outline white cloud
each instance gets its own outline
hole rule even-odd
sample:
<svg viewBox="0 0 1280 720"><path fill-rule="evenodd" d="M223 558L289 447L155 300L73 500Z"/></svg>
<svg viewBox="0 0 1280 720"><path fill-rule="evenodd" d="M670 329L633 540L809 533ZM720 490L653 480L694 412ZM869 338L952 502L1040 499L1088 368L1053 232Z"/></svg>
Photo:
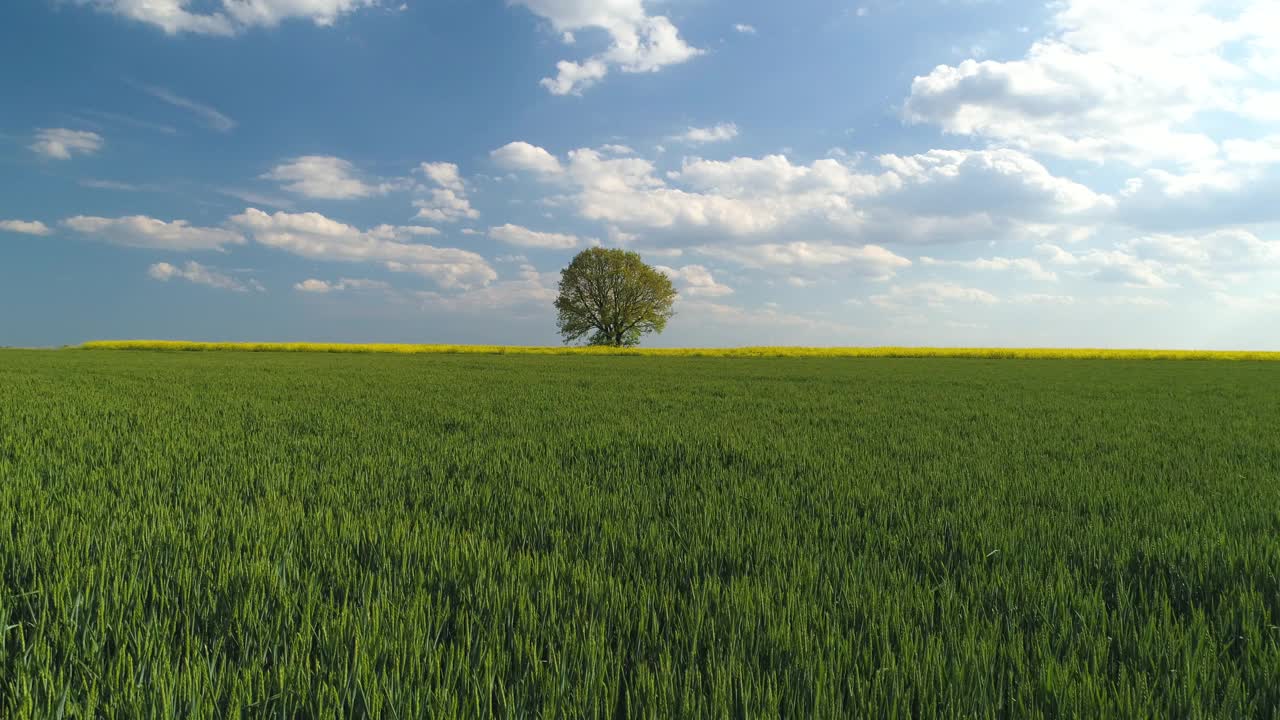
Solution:
<svg viewBox="0 0 1280 720"><path fill-rule="evenodd" d="M855 336L856 328L824 318L787 312L779 309L776 303L766 303L760 308L747 308L706 300L687 300L680 303L679 316L684 324L699 328L698 337L705 337L705 329L719 327L747 329L758 337L767 337L766 344L779 345L793 343L813 343L815 337L823 338L822 342L836 344L838 338L851 338Z"/></svg>
<svg viewBox="0 0 1280 720"><path fill-rule="evenodd" d="M528 171L545 175L559 175L564 169L559 159L543 148L532 145L526 142L513 142L489 153L492 159L501 166L508 169Z"/></svg>
<svg viewBox="0 0 1280 720"><path fill-rule="evenodd" d="M245 244L245 238L240 234L229 229L191 226L186 220L163 221L145 216L133 216L114 218L87 216L76 216L62 221L62 225L76 232L116 245L138 248L183 251L223 251L228 246Z"/></svg>
<svg viewBox="0 0 1280 720"><path fill-rule="evenodd" d="M728 161L714 161L686 157L680 171L667 174L671 179L682 181L694 189L727 197L760 199L780 195L796 196L817 195L829 198L850 198L874 196L901 184L898 178L887 174L879 176L859 173L834 159L820 159L809 165L793 165L785 155L770 155L759 158L735 157Z"/></svg>
<svg viewBox="0 0 1280 720"><path fill-rule="evenodd" d="M94 154L102 148L104 141L99 134L88 131L79 131L62 128L39 129L36 133L35 142L28 148L48 158L63 160L69 159L74 155L83 155Z"/></svg>
<svg viewBox="0 0 1280 720"><path fill-rule="evenodd" d="M871 296L869 300L873 304L884 309L899 310L914 307L924 306L935 309L948 309L953 303L982 304L988 305L998 303L999 299L987 291L946 282L925 282L907 286L894 285L885 293Z"/></svg>
<svg viewBox="0 0 1280 720"><path fill-rule="evenodd" d="M1280 293L1270 292L1252 296L1232 294L1223 292L1215 292L1212 296L1214 301L1235 311L1254 312L1266 312L1275 313L1280 310Z"/></svg>
<svg viewBox="0 0 1280 720"><path fill-rule="evenodd" d="M520 267L516 278L498 281L483 287L470 288L458 294L448 295L432 292L417 293L424 305L456 312L462 311L492 310L519 307L540 307L549 314L553 303L557 296L558 273L542 273L532 266L525 264Z"/></svg>
<svg viewBox="0 0 1280 720"><path fill-rule="evenodd" d="M802 267L811 268L830 266L848 266L860 274L879 279L891 278L897 271L911 266L911 261L877 245L854 246L796 241L783 244L769 243L753 245L709 245L695 248L701 254L736 263L749 268L768 269Z"/></svg>
<svg viewBox="0 0 1280 720"><path fill-rule="evenodd" d="M1115 160L1141 167L1157 162L1189 167L1215 161L1219 145L1196 125L1199 115L1210 112L1257 113L1258 91L1273 88L1275 76L1260 71L1268 61L1261 59L1274 35L1263 22L1275 16L1273 0L1241 0L1232 4L1203 0L1128 0L1066 0L1056 5L1052 34L1034 44L1023 59L1007 62L967 60L956 66L941 66L914 81L904 112L909 121L938 124L947 133L978 136L1014 147L1100 163Z"/></svg>
<svg viewBox="0 0 1280 720"><path fill-rule="evenodd" d="M379 0L222 0L205 3L192 0L79 0L82 4L86 3L133 20L156 26L168 34L188 33L221 36L229 36L253 27L273 27L286 20L309 20L318 26L331 26L339 17L359 9L378 5ZM191 11L192 5L208 8L207 12Z"/></svg>
<svg viewBox="0 0 1280 720"><path fill-rule="evenodd" d="M181 279L200 285L237 292L246 292L250 291L265 292L265 288L257 281L252 279L245 282L193 261L190 261L180 267L164 262L154 264L149 267L148 273L152 278L165 282L175 279Z"/></svg>
<svg viewBox="0 0 1280 720"><path fill-rule="evenodd" d="M312 278L295 284L294 289L300 292L315 294L325 294L334 292L355 291L385 291L390 289L390 285L386 282L364 279L341 278L334 283Z"/></svg>
<svg viewBox="0 0 1280 720"><path fill-rule="evenodd" d="M502 226L490 228L488 234L490 238L509 244L523 247L553 249L571 249L583 244L583 240L575 235L534 231L521 226L510 224L506 224Z"/></svg>
<svg viewBox="0 0 1280 720"><path fill-rule="evenodd" d="M654 266L657 270L667 275L679 286L679 291L682 296L693 297L719 297L733 294L734 290L728 286L716 281L712 274L704 265L687 265L678 269L664 266Z"/></svg>
<svg viewBox="0 0 1280 720"><path fill-rule="evenodd" d="M555 78L545 78L540 81L541 85L554 95L581 95L582 91L596 84L608 74L608 67L603 61L592 59L581 63L564 60L557 62L557 74Z"/></svg>
<svg viewBox="0 0 1280 720"><path fill-rule="evenodd" d="M390 239L407 239L420 236L437 236L443 234L439 229L427 226L393 226L384 224L375 227L370 232L372 236Z"/></svg>
<svg viewBox="0 0 1280 720"><path fill-rule="evenodd" d="M757 34L757 29L753 26L749 24L738 23L734 25L734 29L737 33L754 35Z"/></svg>
<svg viewBox="0 0 1280 720"><path fill-rule="evenodd" d="M47 236L52 234L52 229L40 221L6 220L0 220L0 231L23 234L41 236Z"/></svg>
<svg viewBox="0 0 1280 720"><path fill-rule="evenodd" d="M282 189L313 199L344 199L361 198L385 194L396 188L393 184L386 183L375 185L364 182L356 175L353 164L341 158L330 156L301 156L282 163L260 177L282 183Z"/></svg>
<svg viewBox="0 0 1280 720"><path fill-rule="evenodd" d="M1243 140L1237 139L1229 140L1223 143L1224 152L1228 161L1233 164L1250 166L1255 165L1267 166L1280 164L1280 135L1271 135L1257 140ZM1280 123L1280 114L1277 114L1276 122Z"/></svg>
<svg viewBox="0 0 1280 720"><path fill-rule="evenodd" d="M421 219L438 222L456 222L464 218L473 219L480 217L480 213L472 208L466 194L446 189L437 188L430 191L430 197L415 200L413 205L419 209L416 217Z"/></svg>
<svg viewBox="0 0 1280 720"><path fill-rule="evenodd" d="M695 193L672 187L656 175L652 162L641 158L605 158L595 150L581 149L569 153L568 178L581 189L575 197L580 215L588 219L603 221L624 229L631 227L654 229L685 228L705 228L737 236L767 233L802 217L815 217L828 226L852 227L859 223L851 198L876 190L877 178L858 175L833 160L819 160L811 166L792 166L783 155L759 159L739 158L726 162L687 159L680 171L669 173L668 177L692 187Z"/></svg>
<svg viewBox="0 0 1280 720"><path fill-rule="evenodd" d="M452 163L435 162L433 163L421 163L420 170L427 178L442 188L462 192L465 188L457 165Z"/></svg>
<svg viewBox="0 0 1280 720"><path fill-rule="evenodd" d="M881 165L903 181L905 188L892 203L916 213L932 215L960 215L982 212L1013 218L1044 221L1065 216L1086 214L1101 215L1115 209L1115 200L1068 179L1054 176L1040 162L1014 149L956 151L936 150L913 156L882 155L878 159Z"/></svg>
<svg viewBox="0 0 1280 720"><path fill-rule="evenodd" d="M921 265L930 266L943 266L982 271L995 271L999 272L1018 271L1038 280L1054 281L1058 279L1056 273L1045 269L1038 260L1030 258L1007 258L1003 257L981 258L970 260L951 260L937 259L930 257L920 257Z"/></svg>
<svg viewBox="0 0 1280 720"><path fill-rule="evenodd" d="M1227 146L1234 155L1235 160L1192 170L1184 173L1172 173L1157 169L1147 170L1142 177L1130 179L1119 197L1118 220L1140 228L1168 232L1183 232L1241 224L1274 222L1280 219L1280 204L1274 201L1280 194L1280 165L1270 163L1270 149L1266 141L1227 142Z"/></svg>
<svg viewBox="0 0 1280 720"><path fill-rule="evenodd" d="M130 19L154 25L168 34L187 33L226 36L235 34L236 28L230 19L223 13L201 13L188 11L190 0L80 0L81 4L87 3Z"/></svg>
<svg viewBox="0 0 1280 720"><path fill-rule="evenodd" d="M1175 285L1165 278L1166 268L1160 263L1140 258L1133 254L1119 250L1091 249L1075 254L1050 244L1042 244L1036 249L1053 264L1070 269L1073 273L1103 282L1119 283L1129 287L1154 289L1169 288Z"/></svg>
<svg viewBox="0 0 1280 720"><path fill-rule="evenodd" d="M1015 295L1010 301L1017 304L1038 304L1061 305L1073 305L1077 302L1073 296L1036 293Z"/></svg>
<svg viewBox="0 0 1280 720"><path fill-rule="evenodd" d="M1280 91L1262 91L1252 90L1245 92L1245 96L1239 108L1240 114L1252 120L1263 122L1280 122Z"/></svg>
<svg viewBox="0 0 1280 720"><path fill-rule="evenodd" d="M331 292L335 290L335 286L325 281L317 279L308 279L294 285L295 290L302 292L317 294L323 294Z"/></svg>
<svg viewBox="0 0 1280 720"><path fill-rule="evenodd" d="M641 0L508 0L513 4L523 5L539 16L549 21L556 32L563 34L585 29L602 29L610 35L613 43L606 51L582 62L564 60L557 63L557 77L542 79L542 85L555 95L579 94L605 77L613 66L630 73L655 72L667 66L682 63L704 52L689 45L681 38L675 25L665 16L649 16Z"/></svg>
<svg viewBox="0 0 1280 720"><path fill-rule="evenodd" d="M445 288L463 288L484 285L497 278L496 273L480 255L466 250L436 247L408 241L420 234L420 228L383 225L366 232L316 213L267 213L251 208L230 220L251 233L258 243L311 259L346 262L377 262L394 271L415 273L433 280Z"/></svg>
<svg viewBox="0 0 1280 720"><path fill-rule="evenodd" d="M1250 232L1239 228L1214 231L1199 235L1151 234L1124 240L1108 248L1093 248L1072 252L1052 244L1039 244L1037 251L1046 261L1073 275L1145 289L1163 289L1190 285L1220 290L1246 286L1261 278L1264 282L1274 282L1266 278L1280 271L1280 242L1265 240Z"/></svg>
<svg viewBox="0 0 1280 720"><path fill-rule="evenodd" d="M879 173L858 170L859 157L847 159L823 158L806 165L792 163L786 156L736 157L725 161L685 157L680 168L660 177L652 160L633 156L613 157L587 147L569 152L565 162L536 146L523 143L518 151L502 149L512 168L532 170L551 185L572 190L552 198L557 204L573 203L582 218L604 222L621 234L634 235L639 229L738 237L754 236L839 238L859 244L904 241L966 241L978 236L996 238L1067 232L1064 223L1096 223L1114 214L1116 200L1072 181L1052 175L1042 164L1015 150L936 151L914 156L881 155Z"/></svg>
<svg viewBox="0 0 1280 720"><path fill-rule="evenodd" d="M1242 229L1225 229L1198 235L1182 235L1160 234L1142 236L1120 243L1119 248L1146 262L1158 264L1164 274L1183 277L1203 285L1222 288L1241 284L1258 273L1273 273L1280 270L1280 242L1264 240L1253 233Z"/></svg>
<svg viewBox="0 0 1280 720"><path fill-rule="evenodd" d="M1098 302L1103 305L1110 306L1158 307L1165 307L1169 305L1169 301L1159 298L1154 298L1143 296L1105 296L1098 298Z"/></svg>
<svg viewBox="0 0 1280 720"><path fill-rule="evenodd" d="M135 85L141 90L167 103L193 113L210 128L216 131L226 133L234 129L237 125L236 121L211 106L179 95L167 89L161 87L144 85Z"/></svg>
<svg viewBox="0 0 1280 720"><path fill-rule="evenodd" d="M437 187L429 190L429 196L414 201L414 206L419 208L418 218L439 222L456 222L463 219L474 219L479 217L480 213L471 207L465 184L461 177L458 166L452 163L436 162L420 164L419 171Z"/></svg>
<svg viewBox="0 0 1280 720"><path fill-rule="evenodd" d="M736 138L740 133L735 123L722 123L711 127L702 128L691 127L681 134L670 137L669 140L691 144L701 144L725 142Z"/></svg>

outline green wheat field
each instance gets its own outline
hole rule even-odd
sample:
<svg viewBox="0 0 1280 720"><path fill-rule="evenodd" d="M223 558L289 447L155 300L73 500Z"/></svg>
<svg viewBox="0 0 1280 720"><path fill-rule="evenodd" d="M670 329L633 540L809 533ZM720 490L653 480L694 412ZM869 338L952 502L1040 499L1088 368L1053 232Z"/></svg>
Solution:
<svg viewBox="0 0 1280 720"><path fill-rule="evenodd" d="M684 717L1280 718L1280 363L1261 361L820 357L733 357L73 350L0 351L0 718L578 718Z"/></svg>

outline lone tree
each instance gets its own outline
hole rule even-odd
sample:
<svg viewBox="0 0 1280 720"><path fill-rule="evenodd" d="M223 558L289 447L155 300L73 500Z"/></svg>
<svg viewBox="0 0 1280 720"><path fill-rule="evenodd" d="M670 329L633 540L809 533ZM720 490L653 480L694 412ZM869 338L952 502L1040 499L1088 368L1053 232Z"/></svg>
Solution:
<svg viewBox="0 0 1280 720"><path fill-rule="evenodd" d="M674 315L672 307L678 293L667 276L643 262L638 253L615 249L591 248L578 254L562 272L555 306L558 311L558 328L566 344L586 338L589 345L622 347L638 345L642 335L652 332L662 333L667 321Z"/></svg>

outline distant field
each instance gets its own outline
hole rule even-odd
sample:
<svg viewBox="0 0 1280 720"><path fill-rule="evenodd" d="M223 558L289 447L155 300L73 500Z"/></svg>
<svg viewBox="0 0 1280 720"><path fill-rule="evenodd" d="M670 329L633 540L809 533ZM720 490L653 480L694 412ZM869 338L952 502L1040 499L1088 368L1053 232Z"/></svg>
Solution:
<svg viewBox="0 0 1280 720"><path fill-rule="evenodd" d="M1280 699L1280 365L1260 362L635 357L448 354L182 353L77 350L0 352L0 717L1012 717L1277 717Z"/></svg>
<svg viewBox="0 0 1280 720"><path fill-rule="evenodd" d="M840 347L817 348L795 347L673 348L555 347L517 346L381 344L299 343L248 343L128 340L87 342L82 348L102 350L287 352L417 354L586 355L620 355L654 357L778 358L957 358L980 359L1087 359L1280 361L1280 352L1252 351L1152 350L1020 348Z"/></svg>

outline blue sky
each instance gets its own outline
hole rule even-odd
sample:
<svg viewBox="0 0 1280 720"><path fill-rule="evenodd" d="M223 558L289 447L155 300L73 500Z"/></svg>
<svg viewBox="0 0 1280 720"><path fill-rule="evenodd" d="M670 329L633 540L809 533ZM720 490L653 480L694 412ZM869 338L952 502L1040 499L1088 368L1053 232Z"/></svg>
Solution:
<svg viewBox="0 0 1280 720"><path fill-rule="evenodd" d="M556 344L552 303L559 271L578 250L596 244L633 249L672 276L681 292L675 320L649 345L999 345L1280 349L1280 32L1280 6L1272 0L1065 0L1047 3L986 0L164 0L20 0L0 13L0 345L53 345L103 338Z"/></svg>

